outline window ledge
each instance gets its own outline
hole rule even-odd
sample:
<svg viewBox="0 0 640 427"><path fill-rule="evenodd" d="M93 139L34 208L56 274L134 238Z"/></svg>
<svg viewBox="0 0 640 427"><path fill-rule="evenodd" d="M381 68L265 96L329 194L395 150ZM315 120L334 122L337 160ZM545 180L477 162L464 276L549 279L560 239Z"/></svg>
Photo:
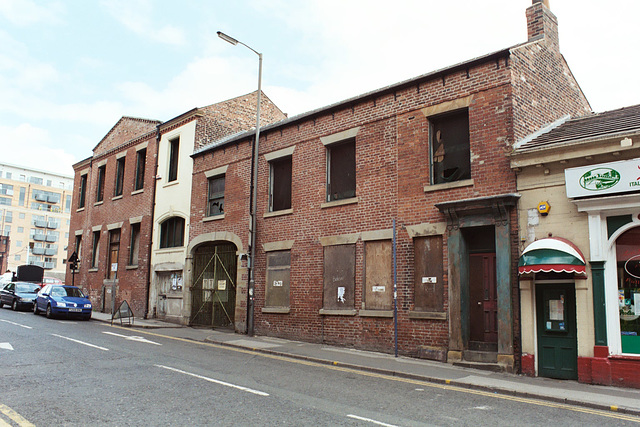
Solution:
<svg viewBox="0 0 640 427"><path fill-rule="evenodd" d="M79 213L80 212L81 212L85 210L85 207L81 207L83 208L79 208L75 211Z"/></svg>
<svg viewBox="0 0 640 427"><path fill-rule="evenodd" d="M179 246L181 247L161 248L157 249L156 252L161 254L172 253L179 253L184 252L184 246Z"/></svg>
<svg viewBox="0 0 640 427"><path fill-rule="evenodd" d="M178 180L174 180L174 181L169 182L163 185L163 188L174 186L179 184L179 182Z"/></svg>
<svg viewBox="0 0 640 427"><path fill-rule="evenodd" d="M202 222L207 222L212 221L221 220L225 218L225 214L220 214L222 215L217 215L205 217L202 220Z"/></svg>
<svg viewBox="0 0 640 427"><path fill-rule="evenodd" d="M321 206L322 209L345 205L354 204L358 203L358 198L356 195L356 197L345 199L337 200L329 202L322 203Z"/></svg>
<svg viewBox="0 0 640 427"><path fill-rule="evenodd" d="M128 265L124 268L126 268L126 270L130 270L137 269L138 267L138 265Z"/></svg>
<svg viewBox="0 0 640 427"><path fill-rule="evenodd" d="M287 210L282 210L270 212L265 213L263 216L265 218L281 216L293 214L293 209L285 209Z"/></svg>
<svg viewBox="0 0 640 427"><path fill-rule="evenodd" d="M131 195L133 195L140 194L144 192L144 189L138 189L140 190L136 190L131 193Z"/></svg>
<svg viewBox="0 0 640 427"><path fill-rule="evenodd" d="M394 314L392 310L370 310L362 309L364 310L359 310L359 313L358 313L360 317L372 317L389 318L393 318Z"/></svg>
<svg viewBox="0 0 640 427"><path fill-rule="evenodd" d="M94 206L98 206L103 204L105 202L103 201L98 201L100 202L96 202L95 201Z"/></svg>
<svg viewBox="0 0 640 427"><path fill-rule="evenodd" d="M355 316L358 312L354 309L320 309L319 312L320 315L341 316Z"/></svg>
<svg viewBox="0 0 640 427"><path fill-rule="evenodd" d="M119 196L114 196L111 200L113 201L118 200L123 198L123 195L117 195Z"/></svg>
<svg viewBox="0 0 640 427"><path fill-rule="evenodd" d="M424 192L430 192L450 189L470 186L474 186L474 179L468 179L466 180L462 180L449 183L429 185L424 186Z"/></svg>
<svg viewBox="0 0 640 427"><path fill-rule="evenodd" d="M410 311L409 314L409 318L412 319L422 319L443 320L447 320L447 313L445 312L426 312L414 311Z"/></svg>
<svg viewBox="0 0 640 427"><path fill-rule="evenodd" d="M94 268L92 268L88 269L88 272L96 272L100 270L96 267Z"/></svg>
<svg viewBox="0 0 640 427"><path fill-rule="evenodd" d="M290 312L290 308L288 307L263 307L261 311L263 312L261 313L268 313L285 314L289 314Z"/></svg>

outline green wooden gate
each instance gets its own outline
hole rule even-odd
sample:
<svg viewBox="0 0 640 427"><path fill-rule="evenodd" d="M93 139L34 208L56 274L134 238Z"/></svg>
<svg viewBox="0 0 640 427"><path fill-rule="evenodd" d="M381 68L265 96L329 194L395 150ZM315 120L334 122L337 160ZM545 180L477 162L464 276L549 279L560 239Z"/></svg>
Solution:
<svg viewBox="0 0 640 427"><path fill-rule="evenodd" d="M232 244L224 243L222 244L211 244L203 245L197 248L194 255L194 281L191 287L192 303L191 324L199 326L228 327L234 324L236 292L236 276L237 264L236 247Z"/></svg>

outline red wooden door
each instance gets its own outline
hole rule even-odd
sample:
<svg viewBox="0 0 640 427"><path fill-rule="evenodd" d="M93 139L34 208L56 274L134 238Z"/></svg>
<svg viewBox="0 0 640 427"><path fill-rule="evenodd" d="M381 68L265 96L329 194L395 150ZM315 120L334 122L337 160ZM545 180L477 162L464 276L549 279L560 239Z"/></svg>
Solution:
<svg viewBox="0 0 640 427"><path fill-rule="evenodd" d="M496 272L496 257L495 253L482 253L480 254L471 254L469 258L469 274L470 296L469 318L470 326L470 341L497 343L497 295Z"/></svg>

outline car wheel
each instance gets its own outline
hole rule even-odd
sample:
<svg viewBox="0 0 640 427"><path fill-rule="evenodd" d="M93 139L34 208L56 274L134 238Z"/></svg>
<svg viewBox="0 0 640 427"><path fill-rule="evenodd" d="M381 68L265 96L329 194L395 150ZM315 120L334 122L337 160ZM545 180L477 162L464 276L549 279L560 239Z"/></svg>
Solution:
<svg viewBox="0 0 640 427"><path fill-rule="evenodd" d="M16 301L14 298L12 305L12 309L13 311L17 311L18 307L17 299Z"/></svg>
<svg viewBox="0 0 640 427"><path fill-rule="evenodd" d="M91 314L87 314L89 315L84 315L82 316L82 320L87 321L89 321L91 318Z"/></svg>
<svg viewBox="0 0 640 427"><path fill-rule="evenodd" d="M51 310L51 305L47 305L46 312L46 317L50 319L53 317L52 308Z"/></svg>
<svg viewBox="0 0 640 427"><path fill-rule="evenodd" d="M39 313L38 306L37 308L37 304L38 303L34 302L33 309L33 313L36 315L40 314Z"/></svg>

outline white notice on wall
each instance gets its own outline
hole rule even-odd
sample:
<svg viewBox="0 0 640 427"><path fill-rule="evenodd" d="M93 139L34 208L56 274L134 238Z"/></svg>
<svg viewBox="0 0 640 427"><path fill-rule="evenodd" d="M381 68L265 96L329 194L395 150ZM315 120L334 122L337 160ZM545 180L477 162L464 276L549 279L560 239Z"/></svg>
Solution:
<svg viewBox="0 0 640 427"><path fill-rule="evenodd" d="M338 302L344 303L345 301L346 303L345 296L345 287L338 287L337 290L337 296Z"/></svg>
<svg viewBox="0 0 640 427"><path fill-rule="evenodd" d="M437 277L422 277L422 282L423 284L428 283L434 284L437 283Z"/></svg>
<svg viewBox="0 0 640 427"><path fill-rule="evenodd" d="M219 291L223 291L226 290L226 280L218 280L218 289Z"/></svg>
<svg viewBox="0 0 640 427"><path fill-rule="evenodd" d="M385 286L372 286L372 292L385 292Z"/></svg>
<svg viewBox="0 0 640 427"><path fill-rule="evenodd" d="M274 280L273 282L273 286L276 287L282 287L283 285L283 281L281 280Z"/></svg>

